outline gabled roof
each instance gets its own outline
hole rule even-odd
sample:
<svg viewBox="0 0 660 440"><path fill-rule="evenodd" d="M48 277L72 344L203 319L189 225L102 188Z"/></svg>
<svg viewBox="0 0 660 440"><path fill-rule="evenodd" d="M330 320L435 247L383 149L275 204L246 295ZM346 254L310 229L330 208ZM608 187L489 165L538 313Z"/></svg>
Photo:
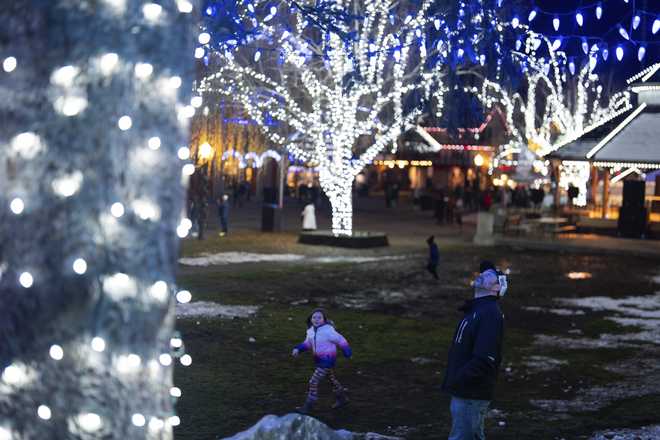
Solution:
<svg viewBox="0 0 660 440"><path fill-rule="evenodd" d="M546 156L557 159L590 161L603 166L626 165L642 168L660 168L660 84L648 82L653 78L660 75L660 63L656 63L628 80L632 92L638 95L638 104L606 134L595 139L583 137ZM633 81L642 81L632 85Z"/></svg>

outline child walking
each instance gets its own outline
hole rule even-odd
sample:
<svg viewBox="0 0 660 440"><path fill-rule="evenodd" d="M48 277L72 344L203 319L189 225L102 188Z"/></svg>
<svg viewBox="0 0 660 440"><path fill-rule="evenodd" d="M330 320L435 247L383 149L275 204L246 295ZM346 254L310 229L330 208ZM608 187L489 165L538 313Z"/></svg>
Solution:
<svg viewBox="0 0 660 440"><path fill-rule="evenodd" d="M339 408L346 405L348 401L345 390L334 374L334 370L337 354L337 345L341 349L346 359L351 357L352 351L346 339L336 331L332 323L322 309L315 309L307 319L307 331L305 341L294 348L291 355L296 356L301 352L312 350L316 368L309 382L309 389L307 398L303 406L297 409L298 413L309 414L318 398L318 385L327 376L331 382L336 399L333 409Z"/></svg>

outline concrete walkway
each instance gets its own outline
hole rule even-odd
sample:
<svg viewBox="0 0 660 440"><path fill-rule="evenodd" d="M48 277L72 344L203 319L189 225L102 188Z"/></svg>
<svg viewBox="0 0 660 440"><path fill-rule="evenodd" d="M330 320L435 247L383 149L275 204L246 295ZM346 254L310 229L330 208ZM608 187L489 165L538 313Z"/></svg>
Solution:
<svg viewBox="0 0 660 440"><path fill-rule="evenodd" d="M476 228L476 213L463 216L463 225L437 225L431 211L415 210L409 198L402 197L398 208L386 208L382 199L378 197L358 199L354 215L354 227L358 230L379 231L388 234L392 247L416 247L426 249L425 238L433 233L440 243L464 246L472 246L472 241ZM517 249L594 254L629 255L660 259L660 240L629 239L592 234L578 234L572 233L545 237L515 236L495 236L496 245L505 246ZM261 226L261 203L254 199L240 207L231 207L229 216L230 230L259 231ZM283 232L294 233L300 231L302 206L295 200L287 199L283 211L282 226ZM329 211L317 210L317 221L319 229L329 229L331 224ZM216 228L217 218L215 206L211 204L208 219L212 229Z"/></svg>

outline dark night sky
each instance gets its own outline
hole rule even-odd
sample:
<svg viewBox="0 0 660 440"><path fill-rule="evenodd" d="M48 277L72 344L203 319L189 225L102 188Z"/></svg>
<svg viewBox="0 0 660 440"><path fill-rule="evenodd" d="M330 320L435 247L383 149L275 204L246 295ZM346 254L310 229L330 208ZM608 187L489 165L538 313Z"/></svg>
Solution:
<svg viewBox="0 0 660 440"><path fill-rule="evenodd" d="M587 37L590 47L600 39L603 46L607 45L609 56L605 62L600 56L595 71L605 80L610 74L618 85L624 86L626 79L648 66L660 61L660 30L653 36L652 31L653 21L660 18L660 0L611 0L593 1L589 0L575 1L549 0L522 0L511 6L512 15L517 13L522 23L528 23L529 12L535 7L540 11L531 23L532 29L546 35L552 40L559 36L564 37L561 49L578 64L587 60L582 49L581 36ZM639 13L641 21L637 30L633 30L632 25L633 11L647 11L653 15ZM638 61L639 42L646 39L646 55L642 61ZM580 8L585 19L582 28L577 23L575 13ZM618 27L619 22L629 34L632 41L626 41L619 32ZM617 60L615 50L620 45L625 52L622 61ZM595 6L600 3L603 11L601 19L597 19ZM560 20L559 32L554 30L553 20L556 15Z"/></svg>

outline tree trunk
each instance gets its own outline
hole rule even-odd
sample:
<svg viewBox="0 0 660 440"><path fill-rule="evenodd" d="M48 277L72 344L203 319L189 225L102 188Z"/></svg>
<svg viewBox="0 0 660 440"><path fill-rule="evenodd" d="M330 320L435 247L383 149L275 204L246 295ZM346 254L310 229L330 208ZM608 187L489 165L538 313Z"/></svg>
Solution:
<svg viewBox="0 0 660 440"><path fill-rule="evenodd" d="M352 193L352 181L348 182L337 179L321 179L321 185L323 190L328 197L332 207L332 233L336 235L352 235L353 231L352 216L353 218Z"/></svg>
<svg viewBox="0 0 660 440"><path fill-rule="evenodd" d="M170 439L177 420L173 413L171 351L170 344L174 322L174 270L178 253L177 229L183 208L182 162L177 158L177 148L187 144L188 113L181 111L191 85L194 14L178 11L192 5L186 1L154 3L123 1L30 0L5 3L0 13L0 52L5 59L0 81L0 359L0 439Z"/></svg>

